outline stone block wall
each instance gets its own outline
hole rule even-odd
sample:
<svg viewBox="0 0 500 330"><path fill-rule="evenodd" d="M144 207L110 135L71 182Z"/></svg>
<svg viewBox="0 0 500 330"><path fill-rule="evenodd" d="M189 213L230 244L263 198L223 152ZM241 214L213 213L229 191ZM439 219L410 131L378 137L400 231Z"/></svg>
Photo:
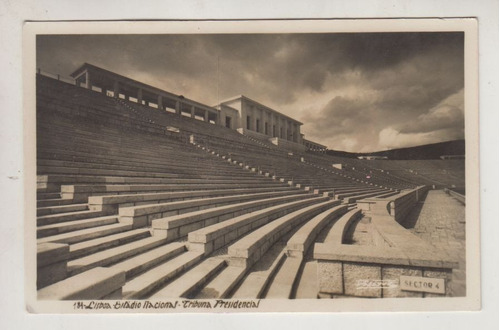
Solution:
<svg viewBox="0 0 500 330"><path fill-rule="evenodd" d="M318 264L319 296L331 298L345 296L369 298L388 298L411 297L421 298L426 297L442 297L451 296L450 284L452 277L452 269L443 269L374 263L365 263L345 261L333 261L321 260ZM433 283L438 279L444 281L444 288L437 288L444 293L423 292L424 286L431 285L424 281L420 282L422 278L428 278L432 279L429 283ZM414 289L423 291L412 291L402 285L401 281L404 281L405 276L411 277L419 288Z"/></svg>

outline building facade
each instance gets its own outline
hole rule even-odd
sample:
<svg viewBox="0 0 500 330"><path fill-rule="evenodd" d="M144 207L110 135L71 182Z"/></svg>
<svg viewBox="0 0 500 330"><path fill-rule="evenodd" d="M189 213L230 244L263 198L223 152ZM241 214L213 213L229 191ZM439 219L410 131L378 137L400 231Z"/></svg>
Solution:
<svg viewBox="0 0 500 330"><path fill-rule="evenodd" d="M258 139L267 140L278 146L294 150L305 150L303 143L303 136L300 131L302 123L273 109L262 104L245 96L241 95L221 102L216 108L220 110L221 121L225 124L226 127L238 130L240 133L251 136Z"/></svg>

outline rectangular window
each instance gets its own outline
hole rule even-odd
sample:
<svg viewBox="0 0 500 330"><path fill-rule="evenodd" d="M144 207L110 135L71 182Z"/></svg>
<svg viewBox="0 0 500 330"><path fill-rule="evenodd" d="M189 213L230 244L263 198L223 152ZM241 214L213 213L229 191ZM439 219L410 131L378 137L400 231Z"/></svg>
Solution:
<svg viewBox="0 0 500 330"><path fill-rule="evenodd" d="M266 122L264 126L265 126L265 133L264 131L265 135L268 135L268 123Z"/></svg>
<svg viewBox="0 0 500 330"><path fill-rule="evenodd" d="M227 128L231 128L231 117L227 116L226 116L225 121L226 121L225 125Z"/></svg>
<svg viewBox="0 0 500 330"><path fill-rule="evenodd" d="M247 125L246 125L248 130L252 129L251 128L251 120L250 116L247 116L247 120L245 121L247 121Z"/></svg>
<svg viewBox="0 0 500 330"><path fill-rule="evenodd" d="M256 132L260 132L260 121L258 118L256 121Z"/></svg>

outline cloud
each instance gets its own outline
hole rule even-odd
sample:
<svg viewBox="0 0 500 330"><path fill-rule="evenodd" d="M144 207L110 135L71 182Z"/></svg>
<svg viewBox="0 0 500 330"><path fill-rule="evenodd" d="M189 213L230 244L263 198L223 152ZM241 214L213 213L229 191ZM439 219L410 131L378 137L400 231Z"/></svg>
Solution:
<svg viewBox="0 0 500 330"><path fill-rule="evenodd" d="M463 92L464 84L463 33L445 32L441 33L360 33L193 35L61 35L39 36L37 40L37 66L50 72L68 75L85 61L132 78L210 105L235 95L243 94L303 122L302 130L309 139L326 145L333 149L352 151L374 151L394 145L425 141L436 142L456 136L463 136Z"/></svg>

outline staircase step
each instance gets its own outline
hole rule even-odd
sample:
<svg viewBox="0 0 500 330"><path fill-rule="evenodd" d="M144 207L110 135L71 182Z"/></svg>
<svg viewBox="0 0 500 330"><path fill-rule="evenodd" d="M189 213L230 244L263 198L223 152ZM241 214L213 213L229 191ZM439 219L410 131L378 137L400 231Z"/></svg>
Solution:
<svg viewBox="0 0 500 330"><path fill-rule="evenodd" d="M185 244L180 242L170 243L171 244L164 245L123 261L110 267L113 268L120 269L126 273L126 278L129 279L154 267L159 264L180 254L186 251Z"/></svg>
<svg viewBox="0 0 500 330"><path fill-rule="evenodd" d="M63 199L58 196L58 198L48 199L37 200L37 208L52 206L68 205L69 204L73 203L73 200L71 199Z"/></svg>
<svg viewBox="0 0 500 330"><path fill-rule="evenodd" d="M142 253L158 246L164 243L165 239L153 237L149 237L137 241L106 250L81 258L69 261L67 266L68 272L71 276L95 267L108 266L129 257Z"/></svg>
<svg viewBox="0 0 500 330"><path fill-rule="evenodd" d="M78 211L76 212L65 213L59 214L54 214L37 217L37 226L42 226L61 223L66 222L77 220L93 218L102 216L106 215L106 212L100 211Z"/></svg>
<svg viewBox="0 0 500 330"><path fill-rule="evenodd" d="M224 259L216 257L212 257L204 261L184 274L176 280L175 280L164 288L150 297L153 299L174 298L187 297L201 286L211 279L211 277L227 265Z"/></svg>
<svg viewBox="0 0 500 330"><path fill-rule="evenodd" d="M222 299L229 298L231 293L235 287L244 276L246 274L246 270L242 267L228 266L211 281L196 295L195 299Z"/></svg>
<svg viewBox="0 0 500 330"><path fill-rule="evenodd" d="M61 234L37 239L37 243L53 242L58 243L62 243L73 244L96 238L130 230L132 226L128 224L118 223L113 223L113 224L79 230Z"/></svg>
<svg viewBox="0 0 500 330"><path fill-rule="evenodd" d="M37 192L37 200L57 199L60 199L61 197L61 196L60 192Z"/></svg>
<svg viewBox="0 0 500 330"><path fill-rule="evenodd" d="M82 211L88 210L88 204L72 204L68 205L50 206L42 207L38 207L37 210L37 217L42 216L56 214L73 212Z"/></svg>
<svg viewBox="0 0 500 330"><path fill-rule="evenodd" d="M312 260L306 262L300 275L299 274L299 278L296 290L295 298L300 299L318 299L318 286L317 271L318 273L317 265L317 261Z"/></svg>
<svg viewBox="0 0 500 330"><path fill-rule="evenodd" d="M138 299L146 297L154 291L169 281L176 277L184 271L200 261L204 254L200 252L190 252L188 251L142 274L127 282L123 288L123 297L126 299Z"/></svg>
<svg viewBox="0 0 500 330"><path fill-rule="evenodd" d="M245 278L233 295L232 298L253 299L261 298L272 277L278 269L286 257L285 250L282 246L277 245L272 247L254 267L250 273Z"/></svg>
<svg viewBox="0 0 500 330"><path fill-rule="evenodd" d="M74 259L116 246L125 244L138 239L149 237L150 235L149 229L145 228L140 229L132 230L120 233L102 237L74 244L70 246L70 259Z"/></svg>
<svg viewBox="0 0 500 330"><path fill-rule="evenodd" d="M271 283L267 292L265 298L269 298L286 299L292 298L293 288L294 290L294 284L297 278L300 267L302 263L302 258L291 258L287 257L274 278Z"/></svg>
<svg viewBox="0 0 500 330"><path fill-rule="evenodd" d="M115 216L107 216L103 217L99 217L90 219L78 220L65 223L59 223L41 226L37 228L37 238L41 238L60 234L83 229L102 226L117 223L119 219Z"/></svg>

